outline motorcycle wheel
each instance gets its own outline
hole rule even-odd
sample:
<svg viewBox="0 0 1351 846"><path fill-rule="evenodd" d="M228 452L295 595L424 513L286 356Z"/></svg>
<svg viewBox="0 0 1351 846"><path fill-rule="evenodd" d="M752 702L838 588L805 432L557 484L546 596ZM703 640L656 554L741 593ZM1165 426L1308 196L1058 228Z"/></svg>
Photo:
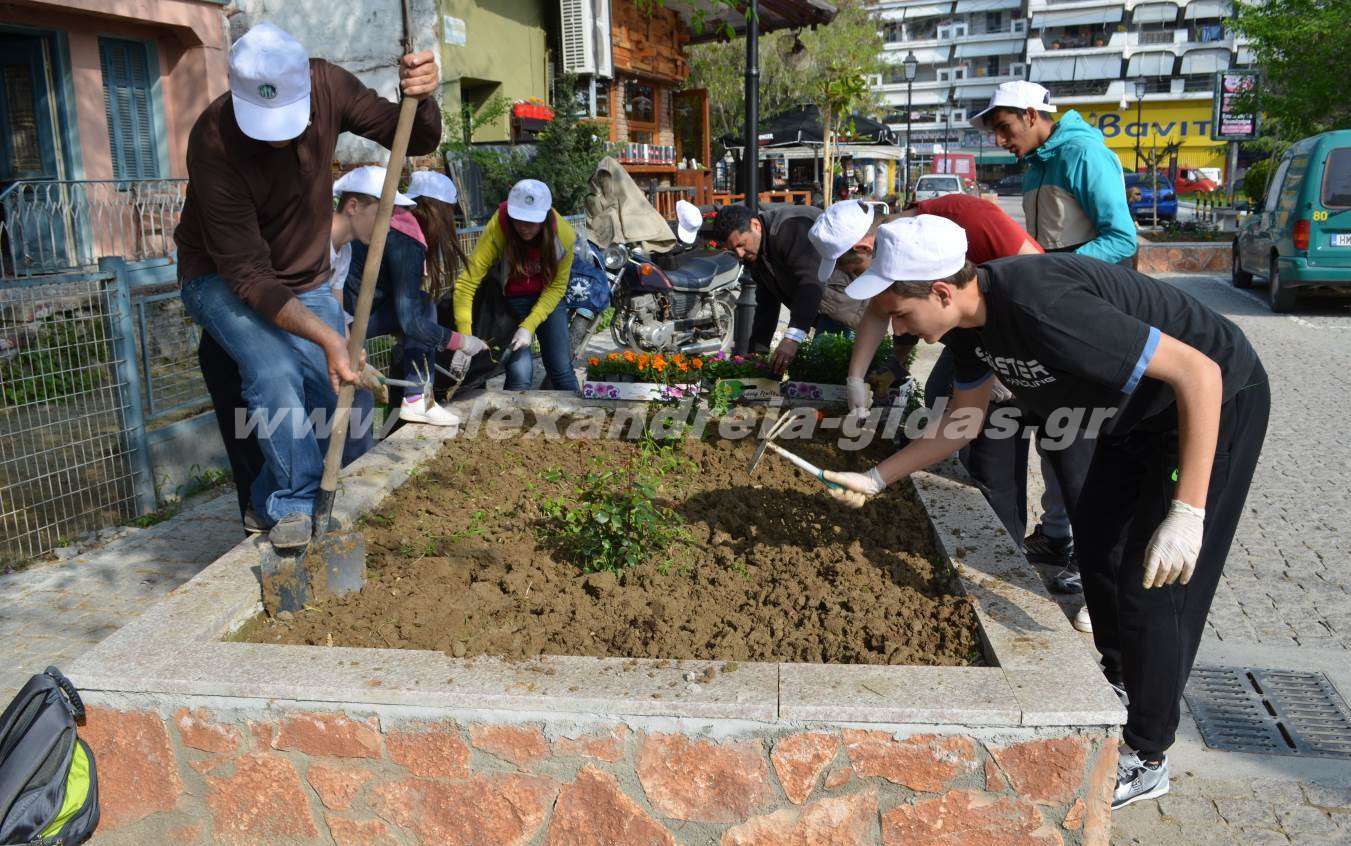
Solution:
<svg viewBox="0 0 1351 846"><path fill-rule="evenodd" d="M600 321L600 315L589 318L579 312L575 312L570 316L569 327L569 341L572 357L575 360L582 358L585 347L594 333L595 326Z"/></svg>

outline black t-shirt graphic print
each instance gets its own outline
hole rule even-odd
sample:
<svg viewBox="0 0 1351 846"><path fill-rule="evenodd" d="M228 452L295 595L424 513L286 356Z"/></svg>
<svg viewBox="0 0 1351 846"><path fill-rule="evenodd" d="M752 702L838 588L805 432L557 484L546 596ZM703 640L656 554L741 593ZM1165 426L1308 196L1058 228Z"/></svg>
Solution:
<svg viewBox="0 0 1351 846"><path fill-rule="evenodd" d="M1239 327L1179 289L1124 267L1073 254L1022 255L995 260L979 267L977 282L986 299L986 324L980 328L952 330L941 340L954 350L956 387L972 387L995 373L1034 417L1048 421L1064 409L1082 409L1079 426L1088 425L1093 409L1114 410L1106 429L1119 434L1170 409L1175 399L1168 385L1143 375L1164 333L1197 349L1219 364L1223 376L1225 401L1233 397L1245 384L1258 358Z"/></svg>

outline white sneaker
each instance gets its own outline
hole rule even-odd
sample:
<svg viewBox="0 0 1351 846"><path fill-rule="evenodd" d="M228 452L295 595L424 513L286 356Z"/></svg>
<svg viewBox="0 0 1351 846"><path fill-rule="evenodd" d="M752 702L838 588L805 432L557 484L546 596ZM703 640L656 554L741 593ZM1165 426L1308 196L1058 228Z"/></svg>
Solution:
<svg viewBox="0 0 1351 846"><path fill-rule="evenodd" d="M1093 629L1092 622L1087 607L1083 606L1078 611L1072 620L1072 624L1075 629L1084 633L1092 633Z"/></svg>
<svg viewBox="0 0 1351 846"><path fill-rule="evenodd" d="M411 402L405 400L401 405L399 418L408 423L421 423L432 425L450 427L458 426L461 422L460 416L430 401L425 395Z"/></svg>

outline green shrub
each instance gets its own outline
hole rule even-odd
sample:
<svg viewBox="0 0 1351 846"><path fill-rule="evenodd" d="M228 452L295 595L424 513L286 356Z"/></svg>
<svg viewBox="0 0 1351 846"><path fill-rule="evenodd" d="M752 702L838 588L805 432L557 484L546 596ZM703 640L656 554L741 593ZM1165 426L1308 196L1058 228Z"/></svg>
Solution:
<svg viewBox="0 0 1351 846"><path fill-rule="evenodd" d="M667 554L674 543L687 537L681 516L658 501L657 484L646 476L630 471L588 472L577 485L575 499L568 501L561 497L548 498L541 503L544 519L538 528L543 540L585 572L611 571L617 573L656 559L662 559L662 567L670 563Z"/></svg>
<svg viewBox="0 0 1351 846"><path fill-rule="evenodd" d="M1273 159L1269 158L1257 162L1250 166L1243 176L1242 183L1242 190L1253 204L1263 197L1268 179L1270 175Z"/></svg>
<svg viewBox="0 0 1351 846"><path fill-rule="evenodd" d="M796 356L788 369L789 380L830 384L843 384L847 379L849 362L853 349L854 340L842 334L818 334L800 346ZM882 366L892 357L892 337L888 334L879 346L869 367L869 372Z"/></svg>

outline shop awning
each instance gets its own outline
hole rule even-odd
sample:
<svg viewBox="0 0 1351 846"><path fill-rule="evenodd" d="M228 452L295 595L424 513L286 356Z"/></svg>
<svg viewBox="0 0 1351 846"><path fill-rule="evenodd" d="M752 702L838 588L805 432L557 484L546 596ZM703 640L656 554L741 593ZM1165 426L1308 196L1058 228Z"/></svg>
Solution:
<svg viewBox="0 0 1351 846"><path fill-rule="evenodd" d="M1038 29L1044 28L1116 23L1122 19L1123 11L1122 6L1109 6L1096 8L1041 12L1032 17L1032 27Z"/></svg>
<svg viewBox="0 0 1351 846"><path fill-rule="evenodd" d="M1021 54L1024 43L1024 39L1010 39L1008 40L990 41L958 44L956 48L956 57L961 58L978 57L1011 54Z"/></svg>
<svg viewBox="0 0 1351 846"><path fill-rule="evenodd" d="M746 31L746 16L743 7L734 9L711 0L664 0L664 8L677 13L690 29L691 43L703 43L721 40L726 37L726 26L730 24L735 35L742 36ZM827 0L774 0L773 3L758 3L758 31L762 35L785 29L797 30L831 23L838 9ZM693 24L698 15L702 15L702 26L696 33Z"/></svg>
<svg viewBox="0 0 1351 846"><path fill-rule="evenodd" d="M1182 75L1209 73L1229 69L1230 54L1228 50L1207 49L1189 52L1182 57L1181 71Z"/></svg>
<svg viewBox="0 0 1351 846"><path fill-rule="evenodd" d="M1175 59L1173 53L1167 51L1136 54L1131 57L1128 63L1127 78L1135 78L1145 76L1172 76Z"/></svg>
<svg viewBox="0 0 1351 846"><path fill-rule="evenodd" d="M890 145L870 145L838 144L833 147L835 157L849 156L857 160L899 160L904 158L904 147ZM799 145L779 148L760 148L759 159L783 158L794 160L819 158L822 154L821 145Z"/></svg>
<svg viewBox="0 0 1351 846"><path fill-rule="evenodd" d="M955 11L959 14L1014 9L1020 9L1022 5L1022 0L958 0Z"/></svg>
<svg viewBox="0 0 1351 846"><path fill-rule="evenodd" d="M1033 60L1030 79L1035 82L1063 82L1081 80L1116 79L1121 77L1121 54L1116 54L1064 57L1038 57Z"/></svg>
<svg viewBox="0 0 1351 846"><path fill-rule="evenodd" d="M1174 3L1148 3L1136 7L1132 14L1132 19L1135 24L1172 22L1177 18L1178 6Z"/></svg>
<svg viewBox="0 0 1351 846"><path fill-rule="evenodd" d="M1225 0L1193 0L1185 8L1184 16L1186 20L1217 18L1227 17L1231 12L1231 5Z"/></svg>
<svg viewBox="0 0 1351 846"><path fill-rule="evenodd" d="M952 2L943 2L897 8L890 8L882 11L877 15L881 20L898 21L913 21L921 18L948 15L952 12Z"/></svg>
<svg viewBox="0 0 1351 846"><path fill-rule="evenodd" d="M1018 160L1013 154L998 148L991 150L987 148L984 152L978 152L976 159L978 164L985 165L994 165L1013 164Z"/></svg>

